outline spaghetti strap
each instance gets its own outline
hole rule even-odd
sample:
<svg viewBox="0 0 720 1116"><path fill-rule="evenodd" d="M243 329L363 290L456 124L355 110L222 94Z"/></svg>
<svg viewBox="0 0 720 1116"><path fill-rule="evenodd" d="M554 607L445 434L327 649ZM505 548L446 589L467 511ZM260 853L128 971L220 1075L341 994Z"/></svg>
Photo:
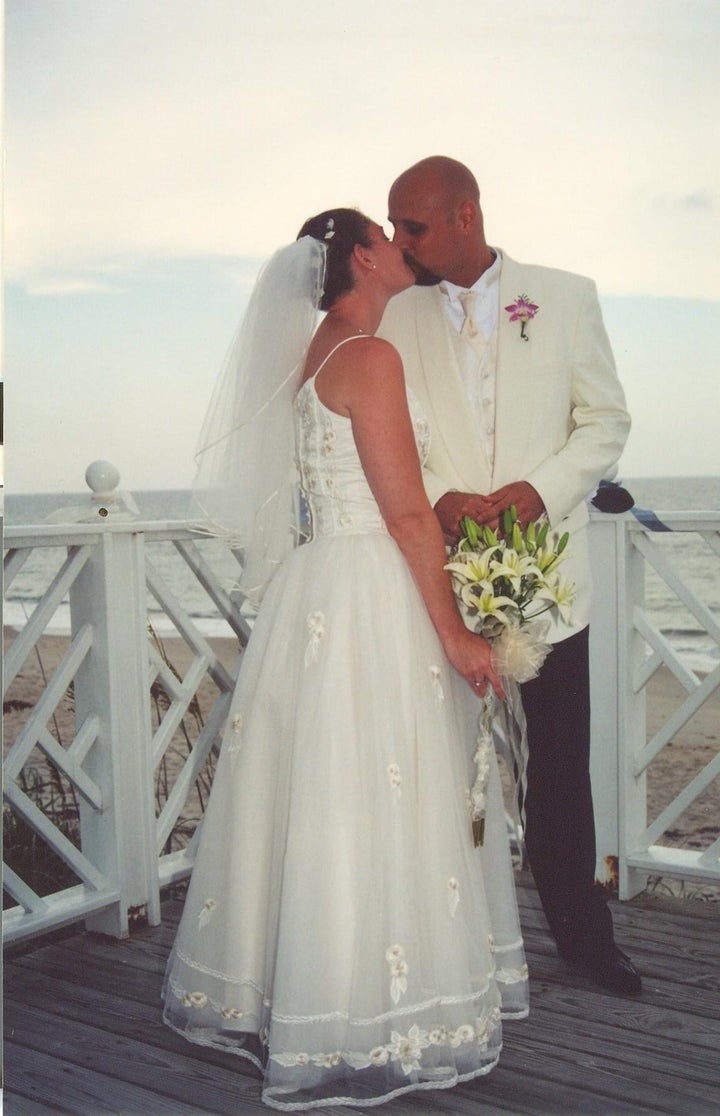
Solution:
<svg viewBox="0 0 720 1116"><path fill-rule="evenodd" d="M331 350L322 361L311 377L308 377L308 381L314 379L319 373L327 362L341 346L350 341L363 338L366 339L372 335L364 334L359 334L357 335L353 335L342 340L331 349Z"/></svg>

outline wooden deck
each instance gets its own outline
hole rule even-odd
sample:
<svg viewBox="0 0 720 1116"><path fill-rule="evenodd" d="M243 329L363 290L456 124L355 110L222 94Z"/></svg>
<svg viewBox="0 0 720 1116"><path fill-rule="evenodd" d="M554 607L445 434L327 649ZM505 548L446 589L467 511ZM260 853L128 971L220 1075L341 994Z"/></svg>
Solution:
<svg viewBox="0 0 720 1116"><path fill-rule="evenodd" d="M567 973L549 940L531 881L521 877L519 895L531 976L531 1015L527 1021L505 1024L505 1045L499 1066L488 1077L455 1089L409 1096L370 1110L381 1116L428 1116L438 1114L569 1114L681 1114L685 1116L715 1116L720 1110L720 904L645 895L627 904L614 904L618 938L644 972L644 993L636 1000L614 997ZM8 955L5 964L5 1058L4 1109L6 1116L54 1116L63 1112L86 1116L234 1116L269 1111L260 1101L258 1076L233 1057L191 1045L160 1023L159 993L165 964L181 908L177 901L165 903L163 926L138 930L126 943L79 932ZM345 1106L322 1110L333 1116L358 1112Z"/></svg>

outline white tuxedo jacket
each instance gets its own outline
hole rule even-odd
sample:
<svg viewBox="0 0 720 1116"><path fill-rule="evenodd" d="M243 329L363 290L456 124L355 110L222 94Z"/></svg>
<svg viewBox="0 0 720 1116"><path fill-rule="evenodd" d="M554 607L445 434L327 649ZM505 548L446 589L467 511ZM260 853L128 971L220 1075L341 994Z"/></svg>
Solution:
<svg viewBox="0 0 720 1116"><path fill-rule="evenodd" d="M630 423L593 281L559 270L517 263L501 252L496 388L494 464L490 472L475 429L457 359L457 343L443 308L443 296L437 287L413 287L390 301L378 334L393 343L402 357L407 382L418 398L430 423L431 445L425 472L427 493L433 505L449 489L486 494L514 481L528 481L542 497L552 529L572 534L562 573L577 585L571 626L555 625L549 639L558 640L588 624L590 579L586 534L587 500L601 478L612 474L629 432ZM526 327L528 341L522 340L520 322L512 322L505 308L523 295L540 307Z"/></svg>

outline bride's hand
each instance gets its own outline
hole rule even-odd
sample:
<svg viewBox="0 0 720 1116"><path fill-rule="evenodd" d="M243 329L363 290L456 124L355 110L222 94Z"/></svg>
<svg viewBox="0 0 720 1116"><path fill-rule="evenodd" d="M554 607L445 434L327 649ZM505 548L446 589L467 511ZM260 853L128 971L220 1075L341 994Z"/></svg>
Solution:
<svg viewBox="0 0 720 1116"><path fill-rule="evenodd" d="M488 685L491 685L498 697L504 701L505 695L501 680L492 665L490 644L482 637L464 628L459 634L446 641L445 648L446 655L453 666L466 680L477 696L481 698L485 696Z"/></svg>

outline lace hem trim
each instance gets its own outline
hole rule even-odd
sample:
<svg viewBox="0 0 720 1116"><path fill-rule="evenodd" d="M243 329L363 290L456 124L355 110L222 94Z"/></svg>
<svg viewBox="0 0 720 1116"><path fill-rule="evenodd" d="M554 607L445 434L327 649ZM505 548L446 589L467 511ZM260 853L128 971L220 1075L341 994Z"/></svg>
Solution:
<svg viewBox="0 0 720 1116"><path fill-rule="evenodd" d="M498 1063L502 1049L501 1043L489 1062L475 1070L464 1074L455 1073L445 1080L414 1082L401 1086L378 1097L366 1098L358 1098L346 1095L316 1100L306 1100L299 1102L283 1102L273 1097L273 1089L263 1090L263 1102L269 1107L285 1111L299 1111L344 1104L356 1107L374 1107L411 1092L453 1088L459 1084L490 1073ZM218 1040L212 1040L201 1035L189 1033L173 1024L165 1015L163 1019L166 1026L195 1045L212 1048L244 1058L252 1063L262 1072L264 1068L262 1062L249 1051ZM521 1016L512 1016L508 1018L521 1018Z"/></svg>
<svg viewBox="0 0 720 1116"><path fill-rule="evenodd" d="M176 958L180 960L191 969L234 985L241 985L251 988L264 998L266 990L251 980L247 978L236 977L219 970L212 969L197 962L180 950L178 948L175 953Z"/></svg>
<svg viewBox="0 0 720 1116"><path fill-rule="evenodd" d="M369 1052L337 1050L329 1053L283 1052L270 1054L269 1059L286 1068L301 1068L311 1066L322 1068L331 1068L344 1063L355 1071L398 1063L406 1076L423 1069L424 1051L430 1048L440 1048L452 1050L471 1045L477 1046L479 1053L486 1053L491 1047L501 1022L500 1008L496 1006L475 1019L474 1023L461 1024L453 1031L439 1024L430 1030L421 1029L416 1023L410 1027L406 1035L392 1029L390 1042L379 1044ZM437 1066L433 1072L438 1072Z"/></svg>
<svg viewBox="0 0 720 1116"><path fill-rule="evenodd" d="M231 1038L224 1042L216 1032L212 1038L196 1032L191 1032L177 1025L171 1021L167 1014L163 1014L163 1023L176 1033L195 1045L216 1049L227 1053L242 1057L251 1062L262 1072L264 1068L263 1062L248 1050L240 1047Z"/></svg>
<svg viewBox="0 0 720 1116"><path fill-rule="evenodd" d="M522 937L521 937L510 943L503 945L498 945L493 939L492 949L494 953L505 953L524 948L524 943Z"/></svg>
<svg viewBox="0 0 720 1116"><path fill-rule="evenodd" d="M452 1077L442 1081L426 1081L408 1084L375 1098L363 1099L345 1095L314 1101L290 1102L284 1103L274 1098L271 1089L263 1093L263 1102L269 1107L284 1111L302 1111L335 1105L346 1105L361 1108L366 1108L378 1106L410 1092L444 1089L448 1089L490 1073L499 1062L500 1048L492 1061L474 1071L464 1074L454 1073Z"/></svg>
<svg viewBox="0 0 720 1116"><path fill-rule="evenodd" d="M482 989L470 994L461 996L438 996L426 1001L418 1003L395 1008L376 1017L364 1018L351 1018L347 1013L339 1011L319 1015L307 1016L299 1016L285 1015L274 1012L272 1017L274 1022L293 1025L339 1021L347 1022L351 1026L371 1026L399 1016L414 1014L436 1007L475 1002L487 995L489 987L489 981Z"/></svg>
<svg viewBox="0 0 720 1116"><path fill-rule="evenodd" d="M486 994L490 978L504 984L516 983L528 979L527 964L518 969L504 968L490 971L483 988L467 997L447 998L437 997L413 1007L396 1008L376 1018L351 1020L347 1015L340 1013L306 1017L276 1016L284 1022L306 1022L330 1020L336 1018L348 1019L353 1025L370 1025L395 1015L434 1006L438 1003L456 1003L465 1002L482 995ZM265 989L249 979L232 976L224 972L207 967L195 961L178 948L175 956L191 969L234 985L250 987L262 997L264 1003L268 1004ZM523 941L521 937L514 942L503 946L493 943L492 947L493 953L508 953L523 947ZM174 981L172 986L179 986Z"/></svg>
<svg viewBox="0 0 720 1116"><path fill-rule="evenodd" d="M353 1027L373 1026L398 1017L413 1015L439 1007L475 1003L487 996L490 986L489 978L481 989L468 995L446 996L437 996L425 1001L398 1007L374 1017L366 1018L351 1018L347 1012L338 1011L306 1016L298 1016L272 1012L273 1022L289 1025L307 1025L338 1021L344 1022ZM235 1020L243 1018L243 1012L214 1000L201 990L190 991L170 976L168 986L174 996L186 1008L200 1010L207 1008L226 1019ZM518 969L500 969L489 974L498 984L509 985L525 983L528 979L527 965ZM264 1006L271 1007L269 1001L264 1000Z"/></svg>

